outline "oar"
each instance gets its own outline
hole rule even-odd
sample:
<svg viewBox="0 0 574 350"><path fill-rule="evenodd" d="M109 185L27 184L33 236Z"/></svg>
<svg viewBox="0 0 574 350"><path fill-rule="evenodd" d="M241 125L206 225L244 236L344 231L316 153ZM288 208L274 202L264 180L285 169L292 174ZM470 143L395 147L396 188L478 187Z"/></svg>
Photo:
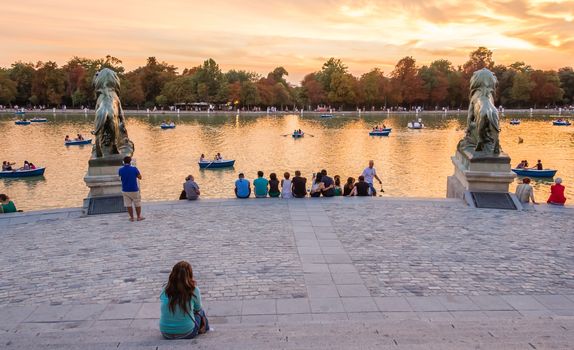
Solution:
<svg viewBox="0 0 574 350"><path fill-rule="evenodd" d="M314 137L316 136L311 134L305 133L305 135L308 135L312 137Z"/></svg>
<svg viewBox="0 0 574 350"><path fill-rule="evenodd" d="M211 164L213 164L214 161L211 161L204 169L208 168Z"/></svg>

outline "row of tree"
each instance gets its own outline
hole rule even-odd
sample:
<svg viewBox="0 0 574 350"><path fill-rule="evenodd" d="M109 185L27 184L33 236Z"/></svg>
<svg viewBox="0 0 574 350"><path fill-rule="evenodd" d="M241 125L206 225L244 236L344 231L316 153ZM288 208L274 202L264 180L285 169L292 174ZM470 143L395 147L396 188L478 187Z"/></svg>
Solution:
<svg viewBox="0 0 574 350"><path fill-rule="evenodd" d="M521 61L506 66L494 63L491 50L481 47L471 53L468 61L457 67L445 59L436 60L428 65L418 66L412 57L403 57L387 77L378 67L358 77L349 73L348 68L340 59L330 58L319 71L306 75L298 87L290 84L284 78L289 74L284 67L277 67L265 77L253 72L234 70L223 72L213 59L208 59L201 65L178 72L178 68L165 62L158 62L155 57L148 58L146 65L126 73L121 60L111 56L101 59L90 59L74 57L61 67L53 61L33 63L16 62L9 68L0 68L0 104L24 106L56 106L65 105L75 107L85 106L94 107L95 97L92 81L95 72L105 67L113 69L120 75L122 85L121 98L125 106L137 108L164 107L180 103L207 102L214 105L226 105L230 108L277 107L315 108L320 105L346 109L404 107L421 106L426 109L447 108L464 108L468 101L468 86L472 72L485 67L491 69L499 80L496 103L505 107L529 107L540 108L574 104L574 71L570 66L557 70L537 70Z"/></svg>

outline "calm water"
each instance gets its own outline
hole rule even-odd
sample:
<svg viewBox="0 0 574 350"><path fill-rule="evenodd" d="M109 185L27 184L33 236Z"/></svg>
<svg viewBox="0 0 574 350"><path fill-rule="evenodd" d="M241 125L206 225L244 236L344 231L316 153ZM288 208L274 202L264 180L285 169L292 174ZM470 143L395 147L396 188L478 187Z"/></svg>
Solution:
<svg viewBox="0 0 574 350"><path fill-rule="evenodd" d="M233 183L239 172L244 172L250 180L255 177L257 170L264 170L266 177L271 171L280 175L287 170L292 173L298 169L309 179L312 173L324 168L332 175L339 174L343 178L359 176L369 159L374 159L376 168L383 181L386 196L433 197L444 198L446 191L446 177L453 173L453 166L450 159L463 132L465 117L463 112L457 116L423 115L426 130L408 130L405 125L415 117L403 115L344 115L329 119L322 119L317 116L264 116L242 115L182 116L175 119L177 126L174 130L160 130L159 125L165 116L128 116L128 132L136 147L134 157L143 176L141 187L144 200L170 200L178 198L185 176L193 173L202 190L202 196L208 198L233 198ZM47 168L44 177L32 179L0 179L0 193L6 193L24 210L63 207L79 207L88 192L83 180L92 145L65 147L62 140L66 134L73 135L79 132L87 136L92 128L93 115L64 115L48 116L49 122L22 126L15 125L13 115L2 115L0 119L0 135L2 135L1 160L11 160L20 165L25 159ZM554 127L551 123L551 116L522 117L522 125L509 126L509 117L503 118L502 147L513 159L513 164L525 158L533 165L539 157L546 167L557 168L567 188L567 197L574 198L574 127ZM211 157L219 151L224 157L236 159L235 168L216 170L199 170L197 163L200 153ZM534 180L536 200L544 201L547 197L551 180ZM390 137L369 137L369 128L383 122L393 129ZM300 128L308 134L301 140L285 135ZM519 136L525 140L522 144L517 142Z"/></svg>

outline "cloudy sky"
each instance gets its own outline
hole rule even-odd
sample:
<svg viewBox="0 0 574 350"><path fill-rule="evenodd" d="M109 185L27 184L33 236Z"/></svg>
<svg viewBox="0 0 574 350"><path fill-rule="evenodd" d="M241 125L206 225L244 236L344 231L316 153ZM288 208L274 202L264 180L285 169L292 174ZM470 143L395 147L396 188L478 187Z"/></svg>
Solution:
<svg viewBox="0 0 574 350"><path fill-rule="evenodd" d="M121 59L128 70L144 64L149 55L182 68L200 64L206 58L213 57L224 70L232 68L251 70L263 74L282 64L290 73L289 80L296 83L306 73L320 69L322 63L332 56L343 59L353 74L361 74L376 66L388 73L402 56L413 56L421 66L439 58L447 58L457 65L465 62L470 51L481 45L493 49L495 62L507 64L520 60L537 68L552 69L574 65L574 1L518 0L461 1L457 0L355 0L214 0L210 1L184 0L101 0L97 1L37 0L11 0L3 3L0 24L0 66L7 67L14 61L53 60L63 65L71 56L98 58L110 54Z"/></svg>

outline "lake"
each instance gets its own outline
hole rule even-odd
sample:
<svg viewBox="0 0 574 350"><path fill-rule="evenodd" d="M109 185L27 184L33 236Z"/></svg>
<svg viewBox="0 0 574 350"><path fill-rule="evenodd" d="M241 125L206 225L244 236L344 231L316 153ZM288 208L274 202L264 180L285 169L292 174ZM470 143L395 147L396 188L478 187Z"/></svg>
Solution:
<svg viewBox="0 0 574 350"><path fill-rule="evenodd" d="M371 158L375 161L375 167L383 182L384 196L445 198L447 176L454 174L450 157L454 155L457 143L464 133L466 113L444 115L438 114L421 114L426 127L422 130L411 130L405 127L416 116L400 114L335 114L335 118L320 118L318 114L300 115L226 115L220 114L171 116L178 126L174 129L162 130L159 126L166 115L131 115L127 111L127 127L130 138L135 144L134 157L142 174L141 188L144 201L178 199L186 175L193 174L202 191L203 198L230 198L234 196L233 183L240 171L252 180L258 170L264 171L266 178L273 171L282 179L282 172L300 170L309 180L314 172L325 168L331 176L339 174L344 182L348 176L358 177ZM19 209L27 210L80 206L88 191L83 179L86 173L92 146L64 146L64 135L75 136L78 132L88 137L93 127L93 112L86 115L63 113L48 116L48 122L21 126L14 124L14 114L0 115L1 160L11 160L19 166L26 160L47 168L44 177L28 179L0 179L0 193L6 193L14 200ZM512 159L513 166L526 158L532 166L541 158L545 167L559 169L557 176L563 178L568 198L574 201L574 126L564 127L553 126L551 115L519 115L523 124L515 126L509 125L510 116L502 116L501 146ZM210 159L218 152L228 159L236 159L235 167L230 169L199 170L197 162L202 152ZM537 201L543 202L547 199L551 179L533 180ZM367 134L373 126L383 123L393 128L389 137L372 137ZM301 129L307 133L304 138L294 139L290 136L294 129ZM28 112L28 119L35 114ZM524 143L517 142L520 136Z"/></svg>

